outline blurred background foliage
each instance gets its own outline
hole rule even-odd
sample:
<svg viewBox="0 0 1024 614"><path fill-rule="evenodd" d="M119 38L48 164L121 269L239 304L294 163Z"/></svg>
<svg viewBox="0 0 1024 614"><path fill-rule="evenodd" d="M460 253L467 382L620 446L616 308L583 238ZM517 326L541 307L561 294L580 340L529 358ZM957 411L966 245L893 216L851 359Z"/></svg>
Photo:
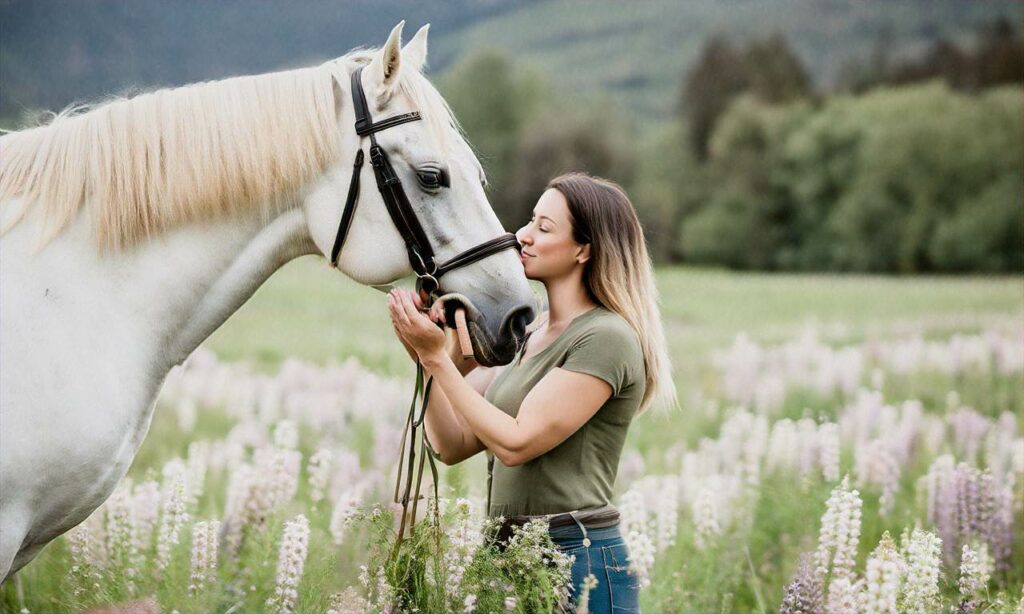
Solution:
<svg viewBox="0 0 1024 614"><path fill-rule="evenodd" d="M492 204L507 229L522 226L548 178L568 170L583 170L621 182L635 200L655 261L717 265L736 269L883 272L1019 272L1024 269L1024 5L1018 1L894 0L884 3L839 3L829 0L599 1L561 0L506 2L479 0L405 2L225 0L217 3L101 0L88 3L0 1L0 120L6 128L27 124L45 110L111 94L312 64L358 46L379 45L395 22L406 18L408 35L423 23L431 22L430 74L451 104L487 170Z"/></svg>

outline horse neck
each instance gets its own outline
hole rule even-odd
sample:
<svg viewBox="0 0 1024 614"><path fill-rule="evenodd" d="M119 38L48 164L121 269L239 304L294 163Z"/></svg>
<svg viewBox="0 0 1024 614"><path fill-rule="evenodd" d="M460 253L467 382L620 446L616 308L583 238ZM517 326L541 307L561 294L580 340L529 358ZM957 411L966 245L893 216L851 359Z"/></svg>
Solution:
<svg viewBox="0 0 1024 614"><path fill-rule="evenodd" d="M175 310L173 321L177 322L176 331L169 355L172 364L179 364L246 302L270 276L288 262L300 256L319 252L309 235L306 219L301 209L289 209L263 226L251 219L226 229L223 225L205 234L205 240L200 241L204 257L188 258L192 265L175 283L195 284L195 291L185 291L183 296L191 299ZM175 248L177 255L191 251L189 245L180 245Z"/></svg>
<svg viewBox="0 0 1024 614"><path fill-rule="evenodd" d="M147 365L148 376L161 380L167 369L181 362L236 311L277 269L298 256L315 252L301 208L289 208L267 222L254 213L187 225L155 237L128 250L109 254L98 254L86 215L80 217L48 246L33 256L30 247L35 238L33 224L20 224L3 237L4 258L27 284L42 287L28 294L22 307L27 314L50 307L44 302L62 294L76 299L61 312L58 325L74 328L97 341L104 335L121 340L125 356Z"/></svg>

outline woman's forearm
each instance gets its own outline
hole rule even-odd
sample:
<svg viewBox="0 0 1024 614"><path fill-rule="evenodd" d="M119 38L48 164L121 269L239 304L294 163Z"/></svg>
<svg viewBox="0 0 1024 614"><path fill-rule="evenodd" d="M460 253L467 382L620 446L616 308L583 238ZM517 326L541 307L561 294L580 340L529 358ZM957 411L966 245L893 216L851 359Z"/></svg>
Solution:
<svg viewBox="0 0 1024 614"><path fill-rule="evenodd" d="M470 443L474 436L467 422L454 411L443 389L435 381L431 386L426 416L424 421L427 435L434 449L446 464L452 464L469 456ZM461 361L457 369L463 378L475 368L475 361Z"/></svg>
<svg viewBox="0 0 1024 614"><path fill-rule="evenodd" d="M517 420L505 413L485 399L465 380L450 358L442 355L422 363L425 369L434 379L434 387L443 390L450 407L454 410L454 414L461 417L469 427L474 435L506 465L513 464L517 452L523 445L521 428Z"/></svg>
<svg viewBox="0 0 1024 614"><path fill-rule="evenodd" d="M431 387L426 414L424 421L427 435L432 447L446 464L452 464L464 456L464 451L468 445L467 440L468 426L461 421L453 410L442 388L435 381Z"/></svg>

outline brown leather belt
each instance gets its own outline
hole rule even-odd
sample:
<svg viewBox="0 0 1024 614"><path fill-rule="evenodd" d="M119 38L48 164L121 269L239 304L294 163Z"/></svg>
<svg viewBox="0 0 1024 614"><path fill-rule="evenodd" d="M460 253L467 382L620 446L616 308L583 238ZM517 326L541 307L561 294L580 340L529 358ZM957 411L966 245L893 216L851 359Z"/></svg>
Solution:
<svg viewBox="0 0 1024 614"><path fill-rule="evenodd" d="M604 528L616 525L619 521L620 515L616 508L609 506L594 511L586 510L570 513L564 513L551 516L514 516L507 518L498 530L494 537L499 543L507 541L513 534L513 527L521 527L528 522L540 519L547 518L549 530L562 527L577 525L577 521L586 529L593 529Z"/></svg>

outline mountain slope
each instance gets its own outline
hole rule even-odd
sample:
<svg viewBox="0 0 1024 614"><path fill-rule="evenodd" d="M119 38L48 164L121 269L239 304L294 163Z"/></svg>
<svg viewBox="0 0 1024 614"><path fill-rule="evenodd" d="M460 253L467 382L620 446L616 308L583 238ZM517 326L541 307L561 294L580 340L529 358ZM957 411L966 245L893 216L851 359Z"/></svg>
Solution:
<svg viewBox="0 0 1024 614"><path fill-rule="evenodd" d="M719 0L622 2L614 0L558 0L532 4L474 22L459 32L447 33L432 47L432 63L446 65L476 50L491 49L508 54L517 65L533 67L555 84L581 94L609 93L641 118L667 118L673 111L684 72L697 58L708 35L723 32L738 41L779 31L784 34L820 89L830 89L843 62L853 57L866 57L879 36L889 36L894 54L918 53L939 35L970 43L975 24L1005 14L1020 23L1024 14L1024 4L1016 1L964 2L957 0L888 0L883 3L838 2L833 0Z"/></svg>

